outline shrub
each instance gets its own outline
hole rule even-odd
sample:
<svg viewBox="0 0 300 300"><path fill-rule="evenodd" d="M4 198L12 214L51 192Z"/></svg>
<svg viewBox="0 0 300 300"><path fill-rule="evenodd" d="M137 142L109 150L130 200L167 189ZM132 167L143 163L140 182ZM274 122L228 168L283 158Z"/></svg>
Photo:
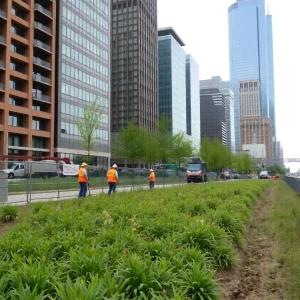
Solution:
<svg viewBox="0 0 300 300"><path fill-rule="evenodd" d="M197 263L193 263L190 267L185 270L180 271L180 278L178 283L180 284L184 292L186 298L190 299L201 300L215 300L219 299L219 286L217 282L213 278L214 274L213 272L203 268Z"/></svg>
<svg viewBox="0 0 300 300"><path fill-rule="evenodd" d="M18 219L18 208L19 207L10 205L6 205L2 207L1 208L0 213L0 217L2 222L8 222L13 221L17 219Z"/></svg>

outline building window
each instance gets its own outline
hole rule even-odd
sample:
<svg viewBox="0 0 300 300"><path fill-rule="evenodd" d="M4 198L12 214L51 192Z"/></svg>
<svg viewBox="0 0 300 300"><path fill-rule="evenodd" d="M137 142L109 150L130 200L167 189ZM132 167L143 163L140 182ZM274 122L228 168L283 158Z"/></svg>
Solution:
<svg viewBox="0 0 300 300"><path fill-rule="evenodd" d="M10 79L10 89L18 90L19 91L23 91L23 85L21 81L14 79Z"/></svg>
<svg viewBox="0 0 300 300"><path fill-rule="evenodd" d="M22 10L14 6L12 6L12 13L18 17L24 19L25 17L25 12Z"/></svg>
<svg viewBox="0 0 300 300"><path fill-rule="evenodd" d="M10 105L19 106L23 106L23 102L22 100L17 98L9 97L9 103Z"/></svg>
<svg viewBox="0 0 300 300"><path fill-rule="evenodd" d="M32 146L33 148L37 148L44 149L45 147L45 140L46 139L42 138L33 137L32 140Z"/></svg>
<svg viewBox="0 0 300 300"><path fill-rule="evenodd" d="M45 124L43 120L41 120L33 119L32 122L32 129L37 130L45 130Z"/></svg>
<svg viewBox="0 0 300 300"><path fill-rule="evenodd" d="M10 69L15 71L20 72L22 73L23 71L23 64L16 62L18 61L11 60L10 65Z"/></svg>
<svg viewBox="0 0 300 300"><path fill-rule="evenodd" d="M12 24L11 27L11 31L12 33L20 36L23 37L25 36L24 29L23 29L17 25L16 24Z"/></svg>
<svg viewBox="0 0 300 300"><path fill-rule="evenodd" d="M11 51L22 55L24 54L24 50L22 46L16 43L13 43L12 41L10 49Z"/></svg>
<svg viewBox="0 0 300 300"><path fill-rule="evenodd" d="M11 146L22 146L22 137L21 135L9 134L8 139L8 145Z"/></svg>
<svg viewBox="0 0 300 300"><path fill-rule="evenodd" d="M9 117L9 124L8 124L9 126L22 127L22 117L18 115L16 115L10 114Z"/></svg>

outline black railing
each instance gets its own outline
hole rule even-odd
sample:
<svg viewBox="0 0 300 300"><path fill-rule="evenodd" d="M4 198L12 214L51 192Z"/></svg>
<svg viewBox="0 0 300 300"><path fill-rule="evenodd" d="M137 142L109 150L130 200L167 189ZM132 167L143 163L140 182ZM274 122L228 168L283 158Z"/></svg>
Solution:
<svg viewBox="0 0 300 300"><path fill-rule="evenodd" d="M35 5L35 9L39 11L52 18L52 13L41 5L37 3Z"/></svg>
<svg viewBox="0 0 300 300"><path fill-rule="evenodd" d="M44 43L39 40L34 40L34 46L37 46L42 48L50 52L51 52L51 47L48 45Z"/></svg>
<svg viewBox="0 0 300 300"><path fill-rule="evenodd" d="M39 92L32 92L32 98L37 99L48 102L52 102L50 100L50 97L47 95L43 94Z"/></svg>
<svg viewBox="0 0 300 300"><path fill-rule="evenodd" d="M38 57L34 57L33 60L34 63L41 65L49 69L51 69L51 64L49 62L45 61Z"/></svg>
<svg viewBox="0 0 300 300"><path fill-rule="evenodd" d="M285 182L289 185L299 194L300 194L300 178L295 177L285 176Z"/></svg>

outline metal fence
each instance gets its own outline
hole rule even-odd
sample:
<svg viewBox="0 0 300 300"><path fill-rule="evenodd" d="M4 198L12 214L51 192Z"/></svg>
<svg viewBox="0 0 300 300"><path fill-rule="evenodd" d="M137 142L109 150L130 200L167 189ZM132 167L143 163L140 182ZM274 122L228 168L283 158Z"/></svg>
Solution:
<svg viewBox="0 0 300 300"><path fill-rule="evenodd" d="M299 194L300 194L300 178L295 177L285 176L285 182L289 185Z"/></svg>
<svg viewBox="0 0 300 300"><path fill-rule="evenodd" d="M64 167L76 167L76 165L66 165L60 162L50 161L42 161L38 162L34 161L28 162L13 161L11 162L1 162L0 169L0 203L27 203L51 200L60 200L76 198L78 196L79 188L76 172L72 174L64 173ZM149 169L143 169L137 168L133 169L121 168L118 171L120 185L117 186L117 191L131 191L148 188L148 184ZM99 166L88 166L88 173L90 185L90 194L95 195L108 192L108 185L106 181L107 168ZM164 188L176 184L186 184L186 172L171 170L155 170L156 179L155 186L160 188ZM77 164L77 171L79 166Z"/></svg>
<svg viewBox="0 0 300 300"><path fill-rule="evenodd" d="M77 173L80 165L67 165L61 162L49 161L35 161L27 162L14 161L10 162L0 162L0 203L21 204L43 201L73 199L78 197L79 187L77 180ZM132 191L149 188L148 175L149 177L149 169L135 168L119 168L118 171L120 185L117 186L117 191ZM95 195L108 192L108 185L106 180L107 168L99 166L88 166L87 170L90 184L89 195ZM167 169L158 169L154 171L156 176L155 188L165 188L176 185L186 184L186 172ZM214 172L207 173L208 181L220 180L220 176ZM242 173L239 179L243 179ZM244 177L247 178L245 173Z"/></svg>

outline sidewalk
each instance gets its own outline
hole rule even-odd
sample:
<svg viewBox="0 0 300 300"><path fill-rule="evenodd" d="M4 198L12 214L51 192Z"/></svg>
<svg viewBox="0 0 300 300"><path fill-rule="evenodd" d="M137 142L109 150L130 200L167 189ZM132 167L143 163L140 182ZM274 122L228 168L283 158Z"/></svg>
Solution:
<svg viewBox="0 0 300 300"><path fill-rule="evenodd" d="M22 194L13 195L9 195L8 198L7 204L20 205L25 205L28 203L33 203L51 201L58 201L77 198L78 194L78 190L66 191L55 191L40 193L32 193L31 195L26 193ZM96 189L90 189L91 196L99 195L97 194L103 193L108 194L108 188L98 188ZM129 192L133 191L133 186L117 186L117 192ZM175 186L185 185L187 183L181 183L177 184L164 184L156 185L155 188L167 188ZM149 189L149 186L145 184L146 185L139 185L134 187L135 191L143 189Z"/></svg>

